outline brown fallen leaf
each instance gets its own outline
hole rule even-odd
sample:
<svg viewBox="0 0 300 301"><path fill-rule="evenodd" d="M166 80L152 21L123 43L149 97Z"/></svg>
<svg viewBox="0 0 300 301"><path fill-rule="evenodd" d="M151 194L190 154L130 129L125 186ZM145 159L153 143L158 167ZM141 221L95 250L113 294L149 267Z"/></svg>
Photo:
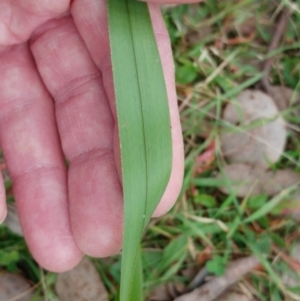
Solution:
<svg viewBox="0 0 300 301"><path fill-rule="evenodd" d="M213 140L204 152L198 156L197 156L195 164L195 172L193 172L197 175L199 175L203 173L209 169L212 164L215 160L215 141Z"/></svg>
<svg viewBox="0 0 300 301"><path fill-rule="evenodd" d="M215 300L225 292L229 288L259 265L258 259L254 255L246 258L240 259L230 263L224 275L220 277L215 277L207 283L189 293L183 295L173 300L176 301L211 301Z"/></svg>
<svg viewBox="0 0 300 301"><path fill-rule="evenodd" d="M201 265L205 263L207 260L211 259L213 252L212 247L210 246L206 246L205 249L200 252L199 253L197 256L196 260L197 264Z"/></svg>
<svg viewBox="0 0 300 301"><path fill-rule="evenodd" d="M13 204L8 204L7 207L8 211L7 212L7 216L4 222L6 226L7 226L9 230L16 234L23 236L23 232L22 231L17 213L16 206Z"/></svg>
<svg viewBox="0 0 300 301"><path fill-rule="evenodd" d="M106 290L95 267L94 266L91 261L86 258L85 257L77 267L70 271L65 273L59 274L57 280L55 288L60 301L108 301L108 295Z"/></svg>
<svg viewBox="0 0 300 301"><path fill-rule="evenodd" d="M227 126L224 129L221 135L221 145L222 153L230 163L243 163L260 166L267 169L271 163L275 163L279 159L283 152L286 143L287 135L284 120L279 114L279 112L272 98L266 94L258 90L246 90L237 96L237 101L229 103L226 107L223 114L223 120Z"/></svg>
<svg viewBox="0 0 300 301"><path fill-rule="evenodd" d="M217 177L219 179L223 179L223 174L229 182L227 186L221 187L219 188L222 192L227 194L230 192L229 189L233 190L237 196L241 197L245 197L247 195L253 195L264 194L270 196L276 195L277 194L284 189L296 184L300 181L300 175L291 170L266 171L265 169L259 166L253 166L245 164L230 164L223 167L223 173L219 173Z"/></svg>
<svg viewBox="0 0 300 301"><path fill-rule="evenodd" d="M30 301L33 295L32 292L32 288L30 284L23 276L6 272L0 271L0 301L7 301L11 300L20 301Z"/></svg>

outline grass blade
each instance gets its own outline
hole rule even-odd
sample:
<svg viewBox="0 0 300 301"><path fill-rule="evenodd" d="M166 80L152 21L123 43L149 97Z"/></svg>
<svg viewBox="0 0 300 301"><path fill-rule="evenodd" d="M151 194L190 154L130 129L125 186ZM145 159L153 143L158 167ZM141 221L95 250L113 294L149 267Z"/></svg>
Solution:
<svg viewBox="0 0 300 301"><path fill-rule="evenodd" d="M124 237L121 272L121 282L120 301L130 301L132 283L139 250L139 246L143 231L164 192L170 176L172 161L172 150L169 112L167 95L163 72L149 13L147 4L134 0L108 0L108 15L111 51L117 111L120 138L124 202Z"/></svg>
<svg viewBox="0 0 300 301"><path fill-rule="evenodd" d="M247 218L244 220L244 224L246 224L257 220L262 217L266 216L268 214L282 201L294 190L295 190L296 186L294 185L289 188L282 191L268 202L260 208Z"/></svg>

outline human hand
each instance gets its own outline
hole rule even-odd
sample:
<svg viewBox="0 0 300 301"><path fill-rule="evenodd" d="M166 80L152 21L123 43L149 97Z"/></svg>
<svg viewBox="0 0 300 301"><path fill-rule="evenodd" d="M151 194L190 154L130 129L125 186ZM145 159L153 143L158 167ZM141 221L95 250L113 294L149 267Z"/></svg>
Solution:
<svg viewBox="0 0 300 301"><path fill-rule="evenodd" d="M21 224L25 238L34 257L45 268L53 271L60 272L70 269L78 263L84 253L96 257L105 257L119 251L122 243L123 206L122 201L122 192L119 175L120 171L117 131L105 1L93 0L74 0L71 5L68 0L0 0L0 143L13 184L14 192ZM173 144L173 169L167 189L156 211L155 216L163 215L175 202L180 190L183 174L183 148L175 87L172 57L169 39L159 9L160 0L151 0L150 11L162 61L169 97ZM3 183L0 183L0 222L5 217L5 192ZM163 3L186 2L198 2L194 1L167 0ZM64 156L70 162L68 170L65 165Z"/></svg>

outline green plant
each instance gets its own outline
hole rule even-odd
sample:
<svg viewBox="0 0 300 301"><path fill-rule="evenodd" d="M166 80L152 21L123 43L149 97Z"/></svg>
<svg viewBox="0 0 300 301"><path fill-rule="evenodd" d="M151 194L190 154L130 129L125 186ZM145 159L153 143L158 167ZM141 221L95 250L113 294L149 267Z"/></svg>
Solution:
<svg viewBox="0 0 300 301"><path fill-rule="evenodd" d="M143 231L160 200L170 177L172 161L172 149L169 112L167 95L163 72L147 4L132 0L108 0L108 14L111 50L120 142L124 199L124 237L121 270L120 301L138 300L142 298L142 284L139 276L142 272L140 262L139 246Z"/></svg>

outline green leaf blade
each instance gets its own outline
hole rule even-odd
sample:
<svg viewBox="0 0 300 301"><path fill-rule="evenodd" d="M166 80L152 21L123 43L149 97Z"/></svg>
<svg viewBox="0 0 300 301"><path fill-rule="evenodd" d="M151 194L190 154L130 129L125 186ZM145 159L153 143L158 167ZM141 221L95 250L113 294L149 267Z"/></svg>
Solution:
<svg viewBox="0 0 300 301"><path fill-rule="evenodd" d="M124 237L122 263L120 301L130 301L132 283L137 262L139 246L143 231L164 192L170 176L172 164L172 150L170 120L167 95L163 72L147 5L134 0L108 0L108 13L111 49L113 71L121 151L122 171L124 199Z"/></svg>
<svg viewBox="0 0 300 301"><path fill-rule="evenodd" d="M172 157L172 147L169 110L167 92L160 58L147 5L138 1L132 0L127 0L133 40L140 91L142 112L143 116L146 159L147 169L147 193L146 222L149 221L165 189L171 173ZM158 183L162 180L162 184Z"/></svg>

